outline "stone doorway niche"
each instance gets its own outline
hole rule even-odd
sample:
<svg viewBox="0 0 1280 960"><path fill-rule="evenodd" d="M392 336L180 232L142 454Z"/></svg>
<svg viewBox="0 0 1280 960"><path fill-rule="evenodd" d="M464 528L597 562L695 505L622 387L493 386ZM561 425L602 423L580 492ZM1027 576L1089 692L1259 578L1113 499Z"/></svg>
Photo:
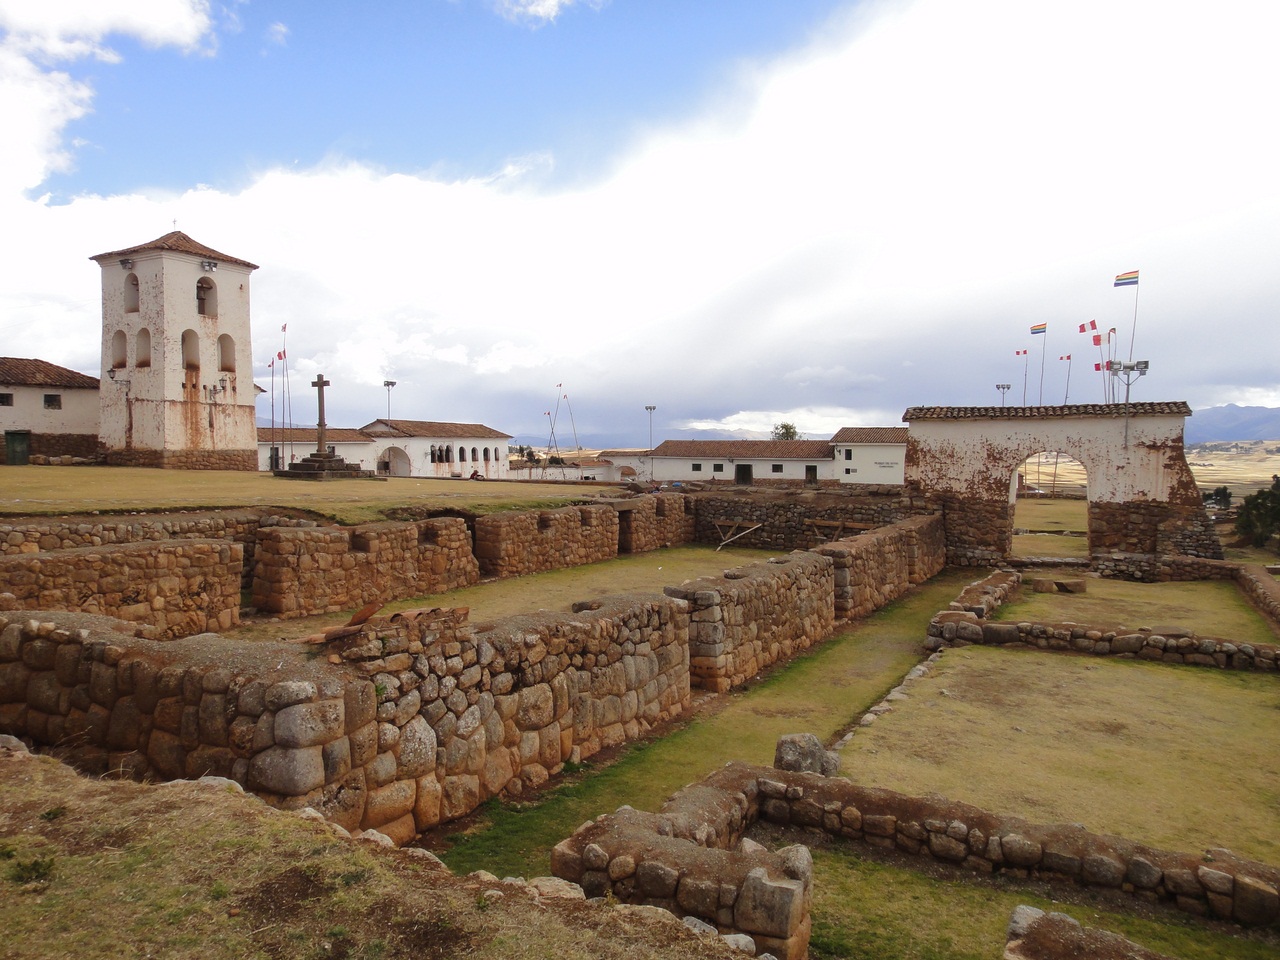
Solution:
<svg viewBox="0 0 1280 960"><path fill-rule="evenodd" d="M987 566L1007 560L1012 546L1014 492L1018 467L1029 457L1041 451L1059 451L1080 462L1087 472L1089 542L1091 553L1114 552L1155 555L1197 552L1202 555L1222 554L1203 508L1201 496L1183 454L1183 427L1190 406L1179 402L1074 405L1050 407L913 407L902 417L909 425L906 459L906 483L938 501L944 512L948 564Z"/></svg>

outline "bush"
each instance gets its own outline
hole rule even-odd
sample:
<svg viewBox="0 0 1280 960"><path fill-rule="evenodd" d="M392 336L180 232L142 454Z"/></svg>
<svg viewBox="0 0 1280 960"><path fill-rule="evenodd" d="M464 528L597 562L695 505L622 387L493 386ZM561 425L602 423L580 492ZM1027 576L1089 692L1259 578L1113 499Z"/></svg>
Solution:
<svg viewBox="0 0 1280 960"><path fill-rule="evenodd" d="M1270 488L1261 490L1244 498L1238 511L1235 525L1236 531L1254 547L1262 548L1280 528L1280 476L1273 475L1273 482Z"/></svg>

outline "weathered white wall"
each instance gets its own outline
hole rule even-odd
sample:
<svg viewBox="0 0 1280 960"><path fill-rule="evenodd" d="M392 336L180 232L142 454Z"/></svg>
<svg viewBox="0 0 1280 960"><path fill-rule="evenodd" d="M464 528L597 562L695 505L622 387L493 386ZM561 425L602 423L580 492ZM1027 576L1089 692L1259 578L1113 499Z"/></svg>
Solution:
<svg viewBox="0 0 1280 960"><path fill-rule="evenodd" d="M0 406L0 432L8 430L55 434L96 434L98 430L99 411L97 390L77 388L42 386L0 386L0 392L13 393L13 406ZM62 410L46 410L44 406L45 394L56 394L62 397Z"/></svg>
<svg viewBox="0 0 1280 960"><path fill-rule="evenodd" d="M651 459L653 464L653 479L658 482L685 481L734 480L737 465L748 464L752 466L753 480L805 480L805 467L811 464L817 466L817 479L821 481L833 479L833 461L829 459L803 460L783 460L764 458L680 458L656 457ZM648 458L644 458L642 465L638 470L643 480L649 480ZM782 472L773 472L774 464L781 464ZM715 464L723 464L722 472L715 472ZM700 471L692 470L695 463L703 464Z"/></svg>
<svg viewBox="0 0 1280 960"><path fill-rule="evenodd" d="M906 479L932 492L991 500L1013 497L1012 480L1021 462L1040 451L1060 451L1081 462L1088 474L1088 499L1097 502L1126 502L1138 500L1183 500L1196 489L1183 452L1183 415L1129 415L1127 447L1122 404L1111 414L1086 416L1030 417L1023 419L920 419L911 421Z"/></svg>
<svg viewBox="0 0 1280 960"><path fill-rule="evenodd" d="M902 484L904 480L906 445L902 444L836 444L834 455L834 477L844 483L863 484Z"/></svg>

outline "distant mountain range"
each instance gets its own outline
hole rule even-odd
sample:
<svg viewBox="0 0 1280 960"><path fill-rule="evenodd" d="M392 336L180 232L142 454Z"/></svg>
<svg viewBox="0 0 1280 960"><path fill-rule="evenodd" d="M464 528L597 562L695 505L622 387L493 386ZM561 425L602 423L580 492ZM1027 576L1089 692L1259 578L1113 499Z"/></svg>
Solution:
<svg viewBox="0 0 1280 960"><path fill-rule="evenodd" d="M1187 419L1184 431L1184 441L1189 444L1221 441L1280 440L1280 408L1229 404L1194 411L1193 416Z"/></svg>

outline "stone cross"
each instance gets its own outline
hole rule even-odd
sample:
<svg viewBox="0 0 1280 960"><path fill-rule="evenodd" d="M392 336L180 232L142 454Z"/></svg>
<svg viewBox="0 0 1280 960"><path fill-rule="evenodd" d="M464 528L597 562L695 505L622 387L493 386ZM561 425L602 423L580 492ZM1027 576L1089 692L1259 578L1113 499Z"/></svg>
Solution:
<svg viewBox="0 0 1280 960"><path fill-rule="evenodd" d="M310 384L317 389L318 397L317 454L323 456L327 455L326 430L324 400L324 388L332 384L325 379L323 374L318 374L316 380Z"/></svg>

